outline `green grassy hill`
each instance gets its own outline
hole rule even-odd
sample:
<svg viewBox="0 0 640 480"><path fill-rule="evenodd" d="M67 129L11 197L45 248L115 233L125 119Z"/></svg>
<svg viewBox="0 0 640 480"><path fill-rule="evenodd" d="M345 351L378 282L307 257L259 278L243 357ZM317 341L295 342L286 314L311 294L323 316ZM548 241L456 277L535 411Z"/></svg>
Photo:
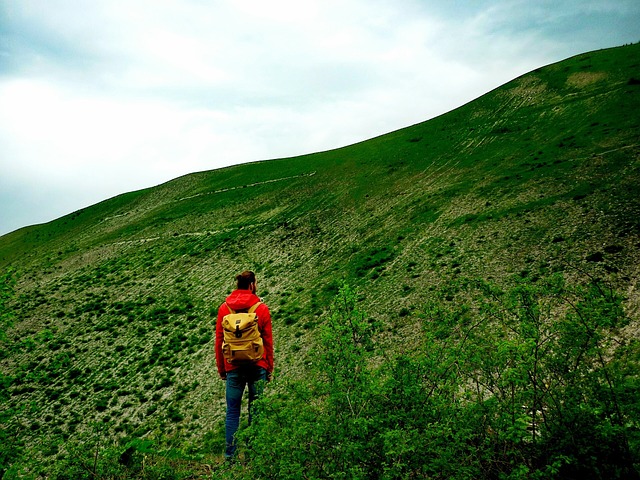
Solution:
<svg viewBox="0 0 640 480"><path fill-rule="evenodd" d="M5 445L5 458L19 458L13 469L26 468L43 475L70 454L68 445L89 438L104 438L104 448L132 438L164 440L186 452L219 452L223 439L224 385L216 375L212 336L217 307L233 286L234 275L247 268L257 272L260 294L272 310L279 378L304 377L318 329L343 280L359 292L359 306L384 326L379 342L391 346L399 332L394 322L418 318L426 303L463 278L478 278L506 287L519 278L535 282L561 272L569 282L598 276L625 298L624 305L631 322L620 335L637 337L640 299L637 287L640 259L640 44L584 54L531 72L451 112L431 120L340 149L292 158L272 160L186 175L156 187L121 195L42 225L28 227L0 237L0 269L15 272L15 293L6 304L14 319L1 344L3 435L14 440Z"/></svg>

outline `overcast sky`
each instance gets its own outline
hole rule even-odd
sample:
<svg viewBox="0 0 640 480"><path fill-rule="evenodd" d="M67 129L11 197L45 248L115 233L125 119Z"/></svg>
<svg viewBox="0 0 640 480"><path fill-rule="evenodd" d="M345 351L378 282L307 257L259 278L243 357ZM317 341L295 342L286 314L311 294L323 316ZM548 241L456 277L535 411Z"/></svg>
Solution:
<svg viewBox="0 0 640 480"><path fill-rule="evenodd" d="M153 186L184 174L251 161L286 157L340 147L423 121L451 110L526 72L583 52L640 41L640 0L482 0L0 0L0 235L28 225L46 222L119 194Z"/></svg>

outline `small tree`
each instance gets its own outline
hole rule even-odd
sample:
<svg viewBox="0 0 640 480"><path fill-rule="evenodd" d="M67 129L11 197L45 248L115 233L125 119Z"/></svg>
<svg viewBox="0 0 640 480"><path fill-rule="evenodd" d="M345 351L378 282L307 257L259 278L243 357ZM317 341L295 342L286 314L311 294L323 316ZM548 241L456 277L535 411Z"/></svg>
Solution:
<svg viewBox="0 0 640 480"><path fill-rule="evenodd" d="M355 294L347 284L339 291L325 324L320 327L318 334L318 348L312 355L307 381L276 381L270 392L257 402L255 420L245 434L250 461L251 474L264 478L364 478L373 467L379 449L371 444L377 440L375 433L377 418L373 417L376 392L376 379L369 361L375 352L375 326L365 320L365 316L358 308Z"/></svg>

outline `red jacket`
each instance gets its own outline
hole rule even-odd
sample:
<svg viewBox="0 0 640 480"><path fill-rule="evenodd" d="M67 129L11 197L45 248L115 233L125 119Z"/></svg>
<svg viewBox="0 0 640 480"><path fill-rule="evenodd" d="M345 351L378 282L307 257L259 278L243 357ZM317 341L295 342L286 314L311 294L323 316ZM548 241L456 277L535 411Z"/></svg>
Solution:
<svg viewBox="0 0 640 480"><path fill-rule="evenodd" d="M239 367L230 363L224 358L222 351L222 346L224 334L222 327L222 320L224 316L230 313L229 307L235 311L248 309L261 300L256 295L249 290L234 290L226 299L226 301L219 307L218 312L216 328L216 338L215 347L217 368L219 373L222 378L226 378L226 373ZM263 303L257 308L256 313L258 317L258 328L262 337L264 348L264 353L262 358L255 365L265 368L269 373L273 373L273 347L272 326L269 308Z"/></svg>

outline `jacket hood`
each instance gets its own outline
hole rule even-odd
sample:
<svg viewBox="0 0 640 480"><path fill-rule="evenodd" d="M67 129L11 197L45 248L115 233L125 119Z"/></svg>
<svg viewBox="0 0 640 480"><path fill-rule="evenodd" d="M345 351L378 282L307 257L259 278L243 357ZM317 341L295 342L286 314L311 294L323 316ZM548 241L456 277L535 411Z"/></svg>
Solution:
<svg viewBox="0 0 640 480"><path fill-rule="evenodd" d="M226 298L226 302L229 307L235 311L249 308L260 301L260 298L254 294L249 290L235 290Z"/></svg>

